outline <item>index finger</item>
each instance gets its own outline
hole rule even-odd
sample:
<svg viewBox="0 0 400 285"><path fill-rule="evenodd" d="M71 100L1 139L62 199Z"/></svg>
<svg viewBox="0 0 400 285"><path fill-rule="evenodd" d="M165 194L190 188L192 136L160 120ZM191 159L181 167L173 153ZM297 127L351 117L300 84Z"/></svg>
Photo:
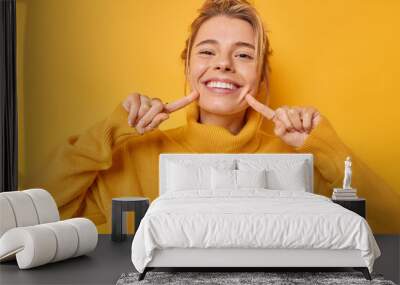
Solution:
<svg viewBox="0 0 400 285"><path fill-rule="evenodd" d="M267 106L268 105L263 104L256 99L252 96L248 94L246 96L247 101L251 107L252 107L257 111L266 117L267 119L272 120L275 116L275 111Z"/></svg>
<svg viewBox="0 0 400 285"><path fill-rule="evenodd" d="M165 108L168 113L174 112L184 107L194 101L198 97L199 93L195 90L193 90L190 94L171 103L165 104Z"/></svg>

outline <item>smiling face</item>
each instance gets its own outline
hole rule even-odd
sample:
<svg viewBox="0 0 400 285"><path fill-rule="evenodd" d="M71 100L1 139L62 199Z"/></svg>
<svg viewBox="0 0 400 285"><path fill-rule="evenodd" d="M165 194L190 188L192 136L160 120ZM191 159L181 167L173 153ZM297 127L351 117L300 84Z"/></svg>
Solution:
<svg viewBox="0 0 400 285"><path fill-rule="evenodd" d="M255 33L251 25L247 22L240 19L223 16L215 16L204 22L199 29L193 43L190 57L189 70L189 81L192 87L199 91L200 95L198 105L203 109L214 114L229 115L241 112L246 109L248 105L242 93L247 88L251 89L251 95L255 95L257 91L258 79L256 61L256 53L255 49L256 41Z"/></svg>

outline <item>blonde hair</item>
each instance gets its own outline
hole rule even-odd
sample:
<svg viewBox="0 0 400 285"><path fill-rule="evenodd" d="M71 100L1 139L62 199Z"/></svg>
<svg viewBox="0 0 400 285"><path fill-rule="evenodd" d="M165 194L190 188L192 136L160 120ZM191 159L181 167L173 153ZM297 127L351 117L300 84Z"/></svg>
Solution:
<svg viewBox="0 0 400 285"><path fill-rule="evenodd" d="M266 85L266 91L269 92L269 74L271 70L269 63L269 57L272 53L267 35L261 18L255 8L246 0L206 0L198 11L200 13L191 24L189 36L186 41L185 47L181 54L181 58L185 65L185 94L186 92L187 79L189 70L189 61L194 40L200 27L204 22L213 17L223 15L228 17L241 19L247 21L252 27L255 32L257 41L256 46L256 54L257 70L259 86L264 81Z"/></svg>

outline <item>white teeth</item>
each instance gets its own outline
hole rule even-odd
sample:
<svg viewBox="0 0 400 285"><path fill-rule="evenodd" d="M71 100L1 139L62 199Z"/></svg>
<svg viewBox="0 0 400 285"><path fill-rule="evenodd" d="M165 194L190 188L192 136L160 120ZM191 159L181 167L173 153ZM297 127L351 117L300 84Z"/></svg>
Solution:
<svg viewBox="0 0 400 285"><path fill-rule="evenodd" d="M219 88L232 89L230 90L236 89L236 86L231 83L221 82L215 81L211 81L207 83L208 88L209 87L215 88Z"/></svg>

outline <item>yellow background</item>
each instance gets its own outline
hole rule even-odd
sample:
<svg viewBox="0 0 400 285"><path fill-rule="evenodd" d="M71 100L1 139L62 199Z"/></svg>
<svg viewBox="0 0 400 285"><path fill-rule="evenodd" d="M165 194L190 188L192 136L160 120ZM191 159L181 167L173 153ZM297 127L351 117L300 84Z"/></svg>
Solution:
<svg viewBox="0 0 400 285"><path fill-rule="evenodd" d="M31 187L32 177L53 147L64 142L68 136L83 132L96 122L105 118L130 92L138 91L152 97L158 97L170 102L184 95L183 65L179 59L189 27L203 1L199 0L117 0L17 0L17 46L19 129L19 188L24 189ZM400 0L255 0L255 5L264 19L274 53L271 58L272 74L271 107L276 108L282 105L312 105L328 118L344 142L393 188L400 193L400 179L398 164L400 160L400 113L399 108L400 98L400 41L398 32L400 28ZM159 127L168 129L185 123L185 110L179 110ZM267 129L271 126L266 122Z"/></svg>

